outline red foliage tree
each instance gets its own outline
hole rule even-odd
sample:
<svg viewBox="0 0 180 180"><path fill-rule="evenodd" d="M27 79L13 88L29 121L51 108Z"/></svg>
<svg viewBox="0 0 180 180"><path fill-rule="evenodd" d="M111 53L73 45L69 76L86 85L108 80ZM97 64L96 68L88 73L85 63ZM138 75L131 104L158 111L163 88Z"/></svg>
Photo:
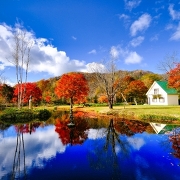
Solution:
<svg viewBox="0 0 180 180"><path fill-rule="evenodd" d="M36 83L23 83L22 86L23 92L24 90L23 97L23 103L27 104L29 100L30 96L32 96L32 101L33 103L37 103L41 101L42 97L42 95L41 91L39 87L37 87ZM13 98L13 102L17 102L18 90L18 86L20 85L16 85L14 91Z"/></svg>
<svg viewBox="0 0 180 180"><path fill-rule="evenodd" d="M169 76L168 81L168 85L173 88L174 88L179 91L180 91L180 63L177 63L175 68L170 70L168 73Z"/></svg>
<svg viewBox="0 0 180 180"><path fill-rule="evenodd" d="M57 82L55 89L55 93L59 98L63 97L66 99L70 99L70 102L72 106L73 102L84 102L86 97L88 94L89 90L88 83L83 74L77 73L67 73L69 74L64 74Z"/></svg>

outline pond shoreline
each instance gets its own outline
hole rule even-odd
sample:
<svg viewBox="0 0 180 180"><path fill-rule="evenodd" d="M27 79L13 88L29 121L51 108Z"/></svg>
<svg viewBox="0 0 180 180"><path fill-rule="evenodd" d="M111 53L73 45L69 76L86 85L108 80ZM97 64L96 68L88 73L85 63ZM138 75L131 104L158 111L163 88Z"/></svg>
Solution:
<svg viewBox="0 0 180 180"><path fill-rule="evenodd" d="M180 124L180 106L158 106L142 105L139 105L135 106L114 106L113 110L108 108L109 107L96 107L90 106L92 107L86 107L74 106L73 111L80 111L88 113L91 117L95 117L102 116L111 118L112 117L116 117L124 119L133 120L137 120L145 122L153 122L171 124ZM69 111L69 106L59 106L58 105L57 110L64 110Z"/></svg>

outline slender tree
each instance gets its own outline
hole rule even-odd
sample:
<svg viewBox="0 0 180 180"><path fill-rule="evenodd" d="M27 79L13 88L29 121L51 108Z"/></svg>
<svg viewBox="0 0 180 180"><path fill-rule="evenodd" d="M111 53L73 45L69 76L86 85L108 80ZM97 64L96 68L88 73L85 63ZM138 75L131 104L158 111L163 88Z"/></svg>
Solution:
<svg viewBox="0 0 180 180"><path fill-rule="evenodd" d="M30 60L30 53L33 43L26 29L18 23L17 22L16 27L14 33L14 42L12 50L12 56L13 58L11 62L15 67L16 69L16 78L18 86L18 95L17 102L18 108L21 108L23 105L23 101L26 90L26 86L22 87L22 84L27 82L28 71Z"/></svg>

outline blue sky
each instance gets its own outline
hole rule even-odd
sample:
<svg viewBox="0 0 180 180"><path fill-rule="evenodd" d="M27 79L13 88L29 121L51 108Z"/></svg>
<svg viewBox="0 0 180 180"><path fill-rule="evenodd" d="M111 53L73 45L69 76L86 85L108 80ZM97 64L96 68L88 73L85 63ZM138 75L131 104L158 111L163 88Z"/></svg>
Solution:
<svg viewBox="0 0 180 180"><path fill-rule="evenodd" d="M117 63L117 68L123 70L135 70L140 69L145 70L149 70L156 73L162 73L158 68L158 64L168 56L176 52L179 58L180 40L180 4L178 0L87 0L8 0L4 1L0 1L0 68L9 83L16 83L15 76L15 70L13 66L9 61L11 60L12 33L15 27L15 23L20 22L29 33L29 37L33 39L34 45L31 51L31 63L28 77L28 81L35 81L61 75L70 71L88 71L88 67L94 63L101 63L103 59L107 59L115 58Z"/></svg>

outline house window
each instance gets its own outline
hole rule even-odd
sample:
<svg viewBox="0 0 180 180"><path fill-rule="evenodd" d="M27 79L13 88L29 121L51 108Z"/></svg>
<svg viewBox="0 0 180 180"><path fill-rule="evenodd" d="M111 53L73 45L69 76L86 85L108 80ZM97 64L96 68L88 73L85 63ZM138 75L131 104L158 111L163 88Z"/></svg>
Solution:
<svg viewBox="0 0 180 180"><path fill-rule="evenodd" d="M160 97L159 100L159 102L164 103L165 101L164 97Z"/></svg>
<svg viewBox="0 0 180 180"><path fill-rule="evenodd" d="M157 102L157 99L154 99L153 97L152 102Z"/></svg>
<svg viewBox="0 0 180 180"><path fill-rule="evenodd" d="M157 88L158 89L154 89L154 93L155 95L159 94L159 89Z"/></svg>

